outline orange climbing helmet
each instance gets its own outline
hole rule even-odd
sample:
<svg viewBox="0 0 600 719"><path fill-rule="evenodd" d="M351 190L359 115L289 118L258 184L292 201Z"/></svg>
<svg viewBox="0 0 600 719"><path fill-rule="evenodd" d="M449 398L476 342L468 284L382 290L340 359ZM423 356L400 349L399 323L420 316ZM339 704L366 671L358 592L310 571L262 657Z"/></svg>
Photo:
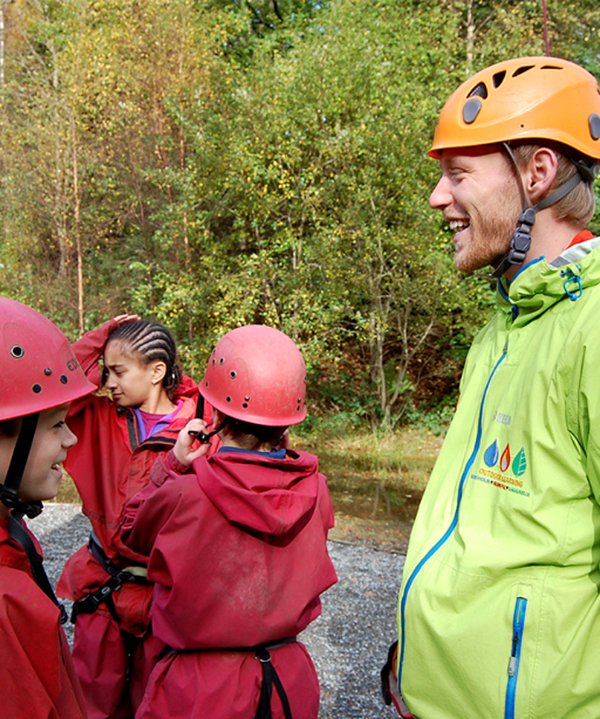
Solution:
<svg viewBox="0 0 600 719"><path fill-rule="evenodd" d="M306 384L306 367L300 351L292 339L277 329L262 325L247 325L230 331L219 340L208 362L200 392L211 405L229 417L253 424L274 427L285 427L303 422L307 413L305 402Z"/></svg>
<svg viewBox="0 0 600 719"><path fill-rule="evenodd" d="M571 62L555 57L534 56L514 59L498 63L479 72L461 85L450 97L442 109L429 153L432 158L439 159L444 149L467 147L506 142L513 140L544 139L558 142L596 160L600 160L600 95L596 78L583 68Z"/></svg>

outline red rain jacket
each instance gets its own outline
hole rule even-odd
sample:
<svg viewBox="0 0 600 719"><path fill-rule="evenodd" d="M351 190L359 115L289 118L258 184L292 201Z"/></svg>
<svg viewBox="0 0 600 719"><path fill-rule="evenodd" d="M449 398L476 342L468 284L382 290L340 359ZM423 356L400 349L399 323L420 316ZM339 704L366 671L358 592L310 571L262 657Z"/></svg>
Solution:
<svg viewBox="0 0 600 719"><path fill-rule="evenodd" d="M61 626L59 610L33 580L27 555L20 545L9 537L7 519L0 519L0 660L1 716L13 719L84 719L86 715L82 693L73 669L67 641ZM34 534L30 534L41 556L41 551Z"/></svg>
<svg viewBox="0 0 600 719"><path fill-rule="evenodd" d="M152 612L153 631L157 637L175 650L200 650L168 655L155 666L137 717L143 719L150 717L248 719L256 710L261 682L261 666L253 652L239 649L295 636L321 614L320 594L338 580L326 546L328 530L333 526L333 513L325 478L318 470L318 459L311 454L287 450L284 458L224 448L214 456L197 458L190 473L177 474L177 461L172 453L154 467L153 481L165 483L154 491L150 485L127 505L122 539L135 551L150 554L148 576L155 584ZM294 719L317 719L319 697L318 680L308 653L302 643L296 642L271 650L272 661L288 695ZM283 717L277 693L273 690L273 718Z"/></svg>
<svg viewBox="0 0 600 719"><path fill-rule="evenodd" d="M70 449L64 465L76 484L82 503L82 510L91 522L94 531L109 559L120 568L133 565L145 565L145 558L124 546L119 537L119 528L125 502L148 484L151 466L159 455L172 448L179 432L195 415L198 393L196 384L185 376L175 394L174 401L183 400L183 404L166 428L142 442L136 416L132 410L116 407L108 396L92 395L72 403L67 420L69 426L79 439L77 445ZM82 547L67 561L57 587L59 596L77 600L98 589L107 581L108 575L86 547ZM112 595L123 629L137 636L141 635L147 627L151 587L128 583ZM113 320L87 333L72 347L90 381L100 384L98 361L103 352L109 335L119 325ZM206 406L205 417L212 414L212 408ZM99 612L108 613L106 607L101 605Z"/></svg>

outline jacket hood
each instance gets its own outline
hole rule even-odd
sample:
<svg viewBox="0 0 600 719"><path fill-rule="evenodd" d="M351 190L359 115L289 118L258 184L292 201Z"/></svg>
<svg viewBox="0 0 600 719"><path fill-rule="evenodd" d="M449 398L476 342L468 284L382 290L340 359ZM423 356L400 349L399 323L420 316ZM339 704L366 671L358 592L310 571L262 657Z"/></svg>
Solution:
<svg viewBox="0 0 600 719"><path fill-rule="evenodd" d="M199 385L186 375L183 375L181 380L174 393L174 400L198 396L199 392Z"/></svg>
<svg viewBox="0 0 600 719"><path fill-rule="evenodd" d="M252 533L269 536L270 541L290 541L310 519L317 503L321 480L318 470L318 460L314 455L288 450L283 460L249 452L240 452L223 450L212 457L209 463L204 456L195 461L205 464L200 470L196 466L196 472L200 486L215 506L228 520Z"/></svg>
<svg viewBox="0 0 600 719"><path fill-rule="evenodd" d="M600 283L600 236L568 248L551 263L547 263L544 257L536 258L522 268L508 285L505 279L498 281L497 305L501 311L508 313L512 312L515 326L524 325L535 319L557 303L575 301L585 296L585 289Z"/></svg>

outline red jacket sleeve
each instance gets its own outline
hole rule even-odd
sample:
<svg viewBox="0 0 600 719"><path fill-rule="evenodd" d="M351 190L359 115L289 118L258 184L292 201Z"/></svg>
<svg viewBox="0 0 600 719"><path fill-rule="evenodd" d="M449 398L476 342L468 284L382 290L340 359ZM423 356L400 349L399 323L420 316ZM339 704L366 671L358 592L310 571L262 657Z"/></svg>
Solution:
<svg viewBox="0 0 600 719"><path fill-rule="evenodd" d="M100 389L101 383L101 379L99 365L99 360L103 353L109 336L118 326L118 324L113 318L99 327L86 333L78 340L70 345L88 379ZM68 415L70 417L76 414L90 402L93 395L89 395L71 403Z"/></svg>
<svg viewBox="0 0 600 719"><path fill-rule="evenodd" d="M0 547L0 686L2 690L2 704L1 715L13 719L28 719L33 716L51 719L84 719L85 715L83 696L73 670L66 640L60 626L58 609L37 586L27 572L10 565L12 549L4 542Z"/></svg>

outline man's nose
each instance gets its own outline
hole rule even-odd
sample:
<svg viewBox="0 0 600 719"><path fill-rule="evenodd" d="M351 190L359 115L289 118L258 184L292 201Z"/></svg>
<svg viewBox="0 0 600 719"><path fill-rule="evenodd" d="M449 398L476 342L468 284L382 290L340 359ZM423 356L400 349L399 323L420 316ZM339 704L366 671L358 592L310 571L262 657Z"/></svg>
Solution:
<svg viewBox="0 0 600 719"><path fill-rule="evenodd" d="M450 204L451 204L452 198L450 191L448 178L446 176L442 176L429 197L429 204L433 209L442 210Z"/></svg>

